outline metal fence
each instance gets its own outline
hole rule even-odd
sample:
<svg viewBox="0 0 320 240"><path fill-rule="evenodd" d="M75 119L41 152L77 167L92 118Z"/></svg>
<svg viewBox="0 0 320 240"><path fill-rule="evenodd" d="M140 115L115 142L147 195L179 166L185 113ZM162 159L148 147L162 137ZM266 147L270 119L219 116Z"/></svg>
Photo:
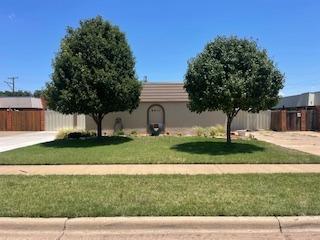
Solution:
<svg viewBox="0 0 320 240"><path fill-rule="evenodd" d="M233 120L231 128L234 130L246 129L251 130L259 130L263 129L266 130L270 130L271 122L271 111L262 111L258 113L250 113L242 111L241 110Z"/></svg>
<svg viewBox="0 0 320 240"><path fill-rule="evenodd" d="M61 129L68 129L66 128L75 129L85 129L85 115L67 115L59 113L54 111L48 110L49 111L45 111L45 130L48 131L57 131Z"/></svg>

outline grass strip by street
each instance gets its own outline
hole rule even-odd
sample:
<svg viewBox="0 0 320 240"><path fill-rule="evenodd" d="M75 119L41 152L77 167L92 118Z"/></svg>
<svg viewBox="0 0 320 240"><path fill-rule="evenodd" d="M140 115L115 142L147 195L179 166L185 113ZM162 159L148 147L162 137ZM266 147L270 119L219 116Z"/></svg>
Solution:
<svg viewBox="0 0 320 240"><path fill-rule="evenodd" d="M230 145L226 144L225 139L216 139L201 137L171 137L165 136L163 137L106 137L102 139L72 140L58 140L6 152L0 153L0 164L150 164L155 163L164 164L175 163L179 164L192 163L251 163L255 164L262 163L320 163L320 156L313 155L293 150L288 149L264 142L255 140L236 140Z"/></svg>
<svg viewBox="0 0 320 240"><path fill-rule="evenodd" d="M132 176L124 175L90 176L0 176L0 217L61 217L136 216L271 216L320 215L320 174L241 174L239 175L197 175L193 176L177 175L162 175Z"/></svg>

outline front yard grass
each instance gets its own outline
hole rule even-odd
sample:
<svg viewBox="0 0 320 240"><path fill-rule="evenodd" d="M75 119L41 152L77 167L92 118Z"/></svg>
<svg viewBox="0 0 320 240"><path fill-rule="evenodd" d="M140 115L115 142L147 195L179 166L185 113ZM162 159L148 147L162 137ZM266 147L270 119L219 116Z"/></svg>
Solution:
<svg viewBox="0 0 320 240"><path fill-rule="evenodd" d="M97 176L0 176L0 217L81 217L88 216L92 217L103 216L262 216L285 215L320 215L320 174L243 174L241 175L199 175L195 176L175 175L160 175L138 176L117 175Z"/></svg>
<svg viewBox="0 0 320 240"><path fill-rule="evenodd" d="M187 163L320 163L320 156L313 155L280 147L272 144L255 140L236 140L230 145L226 144L224 139L216 139L200 137L166 137L106 137L102 139L72 140L59 140L5 152L0 154L0 164L116 164L121 163L125 164L162 163L176 163L180 164Z"/></svg>

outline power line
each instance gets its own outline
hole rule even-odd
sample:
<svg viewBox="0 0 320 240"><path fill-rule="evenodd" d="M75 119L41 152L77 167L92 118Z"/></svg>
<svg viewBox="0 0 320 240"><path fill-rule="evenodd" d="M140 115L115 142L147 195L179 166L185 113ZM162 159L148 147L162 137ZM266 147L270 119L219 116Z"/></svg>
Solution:
<svg viewBox="0 0 320 240"><path fill-rule="evenodd" d="M9 78L7 79L11 81L3 81L11 88L13 94L15 91L15 80L19 78L16 76L12 76L14 77L7 77Z"/></svg>

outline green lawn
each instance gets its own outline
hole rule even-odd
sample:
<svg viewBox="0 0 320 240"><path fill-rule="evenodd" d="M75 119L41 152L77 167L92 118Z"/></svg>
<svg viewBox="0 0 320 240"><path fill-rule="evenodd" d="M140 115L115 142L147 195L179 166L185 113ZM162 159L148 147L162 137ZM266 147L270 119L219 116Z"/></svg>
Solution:
<svg viewBox="0 0 320 240"><path fill-rule="evenodd" d="M308 215L320 215L320 174L243 174L241 175L199 175L195 176L175 175L130 176L122 175L94 176L0 176L0 216L13 217L51 217L112 216L237 216Z"/></svg>
<svg viewBox="0 0 320 240"><path fill-rule="evenodd" d="M237 140L231 145L226 144L224 139L215 139L200 137L136 137L132 138L120 137L107 137L100 140L96 139L84 140L59 140L51 142L14 150L8 152L0 153L0 164L96 164L139 163L320 163L320 157L296 151L283 148L269 143L253 140Z"/></svg>

